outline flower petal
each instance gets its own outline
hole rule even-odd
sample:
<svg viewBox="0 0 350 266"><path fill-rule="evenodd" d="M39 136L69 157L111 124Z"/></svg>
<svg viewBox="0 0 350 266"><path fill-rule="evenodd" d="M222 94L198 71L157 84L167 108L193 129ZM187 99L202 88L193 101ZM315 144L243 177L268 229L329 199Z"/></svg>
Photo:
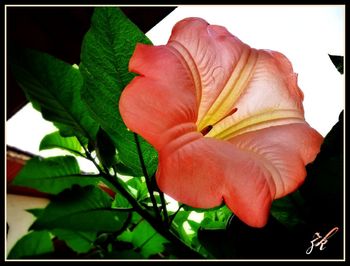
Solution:
<svg viewBox="0 0 350 266"><path fill-rule="evenodd" d="M252 159L256 159L261 160L272 176L276 189L274 199L280 198L297 189L303 182L306 175L305 166L314 160L319 151L323 138L317 131L312 128L305 122L302 123L296 123L292 124L275 126L243 134L233 138L229 141L240 149L251 153Z"/></svg>
<svg viewBox="0 0 350 266"><path fill-rule="evenodd" d="M297 84L297 76L293 71L292 67L288 59L280 53L266 50L259 50L259 54L252 77L246 88L232 108L237 108L236 112L216 124L208 135L208 137L213 137L221 139L229 139L236 135L246 132L268 127L274 125L280 125L304 121L304 116L302 104L303 98L303 94Z"/></svg>
<svg viewBox="0 0 350 266"><path fill-rule="evenodd" d="M261 227L265 225L267 221L272 201L296 190L304 180L306 174L305 165L314 160L323 138L314 130L305 123L298 123L285 126L278 126L247 133L234 138L230 142L203 137L190 133L180 136L168 144L159 154L159 167L156 177L160 189L175 199L191 206L201 208L210 208L220 205L223 199L227 205L239 218L250 226Z"/></svg>
<svg viewBox="0 0 350 266"><path fill-rule="evenodd" d="M174 27L167 46L172 47L180 54L187 63L195 80L197 95L200 94L197 98L200 102L198 114L198 126L200 131L207 126L213 121L218 121L228 112L230 107L221 112L213 112L207 116L208 111L222 91L226 89L228 95L231 89L227 89L238 80L246 65L249 60L251 51L250 47L228 32L225 28L220 26L210 25L202 19L198 18L187 18L177 23ZM223 106L219 102L218 106ZM214 115L219 113L219 117Z"/></svg>
<svg viewBox="0 0 350 266"><path fill-rule="evenodd" d="M157 149L161 149L161 147L177 134L182 134L189 130L193 132L196 128L194 124L197 118L197 109L195 91L192 78L184 65L172 51L164 46L155 47L146 45L138 44L129 65L130 71L138 73L142 75L135 78L129 84L122 93L119 104L120 113L125 123L129 129L141 135Z"/></svg>
<svg viewBox="0 0 350 266"><path fill-rule="evenodd" d="M164 148L159 155L159 166L156 177L160 189L175 199L190 206L201 208L211 208L220 205L224 199L230 209L242 220L249 225L256 227L260 227L265 225L267 220L271 203L275 193L275 189L273 181L269 171L265 168L263 163L257 159L253 160L250 152L238 149L233 145L225 141L221 141L209 138L199 137L192 137L192 141L180 147L176 144L177 149L171 147L176 142L181 142L181 140L175 140ZM188 138L186 135L179 138Z"/></svg>

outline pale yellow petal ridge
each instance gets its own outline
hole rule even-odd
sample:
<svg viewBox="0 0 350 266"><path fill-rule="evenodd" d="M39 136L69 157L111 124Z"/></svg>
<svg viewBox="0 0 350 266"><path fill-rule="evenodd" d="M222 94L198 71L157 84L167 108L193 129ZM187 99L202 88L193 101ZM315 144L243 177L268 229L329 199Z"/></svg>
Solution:
<svg viewBox="0 0 350 266"><path fill-rule="evenodd" d="M258 51L254 49L246 48L243 52L237 64L232 73L225 86L211 107L201 120L197 122L198 131L200 131L208 126L213 125L221 120L233 110L234 104L240 96L246 87L254 71L254 68L257 61L258 55Z"/></svg>
<svg viewBox="0 0 350 266"><path fill-rule="evenodd" d="M228 117L221 121L213 127L211 131L205 137L212 137L218 139L227 140L232 138L236 136L247 132L264 128L272 126L280 125L292 123L305 122L303 114L299 110L291 109L279 109L275 110L268 110L251 116L246 118L239 121L235 121L232 117Z"/></svg>
<svg viewBox="0 0 350 266"><path fill-rule="evenodd" d="M180 43L181 42L175 41L169 41L168 46L171 50L173 52L176 54L188 69L191 73L195 87L196 93L197 105L199 105L201 98L202 87L201 82L199 71L195 62L192 56L185 46Z"/></svg>

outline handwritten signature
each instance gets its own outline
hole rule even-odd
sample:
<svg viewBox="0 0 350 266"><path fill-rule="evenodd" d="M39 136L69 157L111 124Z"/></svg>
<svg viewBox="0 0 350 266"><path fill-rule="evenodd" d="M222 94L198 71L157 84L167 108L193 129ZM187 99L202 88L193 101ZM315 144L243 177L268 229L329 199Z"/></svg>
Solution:
<svg viewBox="0 0 350 266"><path fill-rule="evenodd" d="M314 247L316 247L320 246L319 248L320 250L324 250L326 248L325 244L327 243L329 238L335 234L339 229L338 227L335 227L329 231L323 238L319 232L317 232L315 233L312 240L310 241L311 245L306 251L306 254L311 254L311 251L312 253Z"/></svg>

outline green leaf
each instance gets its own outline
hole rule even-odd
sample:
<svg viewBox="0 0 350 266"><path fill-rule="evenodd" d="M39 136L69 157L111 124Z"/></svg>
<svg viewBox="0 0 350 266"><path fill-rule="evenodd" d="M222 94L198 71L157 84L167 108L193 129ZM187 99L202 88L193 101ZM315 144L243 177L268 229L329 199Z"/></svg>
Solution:
<svg viewBox="0 0 350 266"><path fill-rule="evenodd" d="M305 224L305 219L303 210L302 210L304 203L299 191L295 192L282 198L276 200L272 203L271 212L272 216L278 220L282 224L291 229L296 226L300 226Z"/></svg>
<svg viewBox="0 0 350 266"><path fill-rule="evenodd" d="M53 157L42 159L38 157L35 157L28 161L22 170L18 174L13 181L13 185L23 186L33 188L46 193L57 194L67 188L69 188L75 185L85 186L90 185L96 185L99 181L98 177L85 176L80 174L80 168L74 156L59 156L57 157Z"/></svg>
<svg viewBox="0 0 350 266"><path fill-rule="evenodd" d="M206 209L197 209L186 206L185 205L184 210L193 210L197 212L198 213L203 213L205 218L201 221L200 225L201 229L225 229L228 221L232 215L232 214L231 210L225 205L223 205L218 207L210 209L204 210Z"/></svg>
<svg viewBox="0 0 350 266"><path fill-rule="evenodd" d="M141 178L136 177L132 178L125 183L128 190L138 201L141 201L148 197L149 193L148 192L147 186L145 180L142 178Z"/></svg>
<svg viewBox="0 0 350 266"><path fill-rule="evenodd" d="M123 209L132 209L132 206L127 199L123 196L121 194L117 193L114 200L112 204L112 208Z"/></svg>
<svg viewBox="0 0 350 266"><path fill-rule="evenodd" d="M78 253L85 253L89 251L93 248L94 240L95 242L97 234L98 233L94 232L74 231L65 229L54 229L50 231L61 240L65 241L66 244L74 251Z"/></svg>
<svg viewBox="0 0 350 266"><path fill-rule="evenodd" d="M132 176L134 175L134 171L133 170L126 166L121 162L120 162L118 154L115 156L117 157L117 161L118 161L115 165L116 171L122 175L128 176Z"/></svg>
<svg viewBox="0 0 350 266"><path fill-rule="evenodd" d="M204 218L200 225L200 227L203 229L225 229L226 227L226 222L218 221L213 220L209 218Z"/></svg>
<svg viewBox="0 0 350 266"><path fill-rule="evenodd" d="M150 224L144 220L143 220L131 231L128 230L124 232L118 237L118 241L119 240L127 242L131 242L140 252L145 258L147 258L152 255L157 254L164 251L164 244L168 242L168 241L154 230L152 226L148 225Z"/></svg>
<svg viewBox="0 0 350 266"><path fill-rule="evenodd" d="M114 144L106 132L101 128L99 128L97 135L96 142L95 151L96 149L96 154L99 160L104 166L108 168L112 166L113 165L115 161L116 149Z"/></svg>
<svg viewBox="0 0 350 266"><path fill-rule="evenodd" d="M42 139L40 143L39 150L43 150L57 148L61 149L66 150L76 155L82 156L83 149L76 137L62 137L58 131L54 132L47 135Z"/></svg>
<svg viewBox="0 0 350 266"><path fill-rule="evenodd" d="M7 259L18 259L29 258L44 254L53 252L54 250L50 235L48 231L33 231L22 237L13 247L8 255Z"/></svg>
<svg viewBox="0 0 350 266"><path fill-rule="evenodd" d="M344 57L342 56L334 55L330 55L329 53L329 56L332 62L339 72L342 74L344 73L343 69L344 61Z"/></svg>
<svg viewBox="0 0 350 266"><path fill-rule="evenodd" d="M98 128L97 124L91 117L86 107L81 99L80 92L83 82L79 69L47 54L29 49L22 49L13 47L9 49L9 61L15 78L25 93L27 97L32 103L35 109L39 110L42 114L43 118L52 122L59 128L62 136L73 136L79 134L94 139Z"/></svg>
<svg viewBox="0 0 350 266"><path fill-rule="evenodd" d="M140 202L141 204L149 206L153 206L153 203L150 197L146 197L148 198L143 198ZM156 202L158 206L161 206L161 196L157 193L155 193L154 196Z"/></svg>
<svg viewBox="0 0 350 266"><path fill-rule="evenodd" d="M188 220L189 214L190 216L191 211L184 211L180 210L176 215L174 219L173 220L172 224L176 230L180 237L186 244L191 245L192 238L186 231L184 227L184 223Z"/></svg>
<svg viewBox="0 0 350 266"><path fill-rule="evenodd" d="M80 187L76 186L71 189L62 192L57 197L53 198L42 214L34 223L31 228L35 230L39 230L46 229L50 230L59 228L60 229L97 232L115 232L121 229L128 217L129 213L126 211L115 210L111 209L112 200L108 194L96 187L89 186L87 187Z"/></svg>
<svg viewBox="0 0 350 266"><path fill-rule="evenodd" d="M43 214L44 210L44 208L34 208L32 209L27 209L26 211L30 213L36 217L37 218Z"/></svg>
<svg viewBox="0 0 350 266"><path fill-rule="evenodd" d="M128 130L123 122L119 112L119 99L122 91L127 84L132 80L135 74L128 72L128 64L137 43L151 43L148 39L122 12L119 8L111 7L96 7L93 15L91 27L84 37L82 48L80 69L84 79L84 83L82 91L82 98L87 104L92 114L111 138L115 145L118 151L118 156L124 165L133 170L133 174L137 176L143 176L138 155L133 133ZM157 154L151 145L142 139L140 139L141 147L146 165L150 176L155 172L157 165Z"/></svg>

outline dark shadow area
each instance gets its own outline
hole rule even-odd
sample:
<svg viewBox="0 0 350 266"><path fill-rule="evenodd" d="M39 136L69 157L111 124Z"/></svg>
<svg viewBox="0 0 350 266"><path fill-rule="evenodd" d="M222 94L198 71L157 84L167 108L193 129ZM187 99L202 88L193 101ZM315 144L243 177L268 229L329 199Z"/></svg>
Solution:
<svg viewBox="0 0 350 266"><path fill-rule="evenodd" d="M42 51L54 56L71 64L79 64L80 60L80 51L83 38L90 26L90 22L94 7L7 7L7 29L7 45L11 43L25 47ZM133 21L143 32L147 32L177 7L122 7L121 9L129 19ZM14 79L8 67L7 70L7 96L6 100L7 106L7 120L27 103L27 101L22 91Z"/></svg>

